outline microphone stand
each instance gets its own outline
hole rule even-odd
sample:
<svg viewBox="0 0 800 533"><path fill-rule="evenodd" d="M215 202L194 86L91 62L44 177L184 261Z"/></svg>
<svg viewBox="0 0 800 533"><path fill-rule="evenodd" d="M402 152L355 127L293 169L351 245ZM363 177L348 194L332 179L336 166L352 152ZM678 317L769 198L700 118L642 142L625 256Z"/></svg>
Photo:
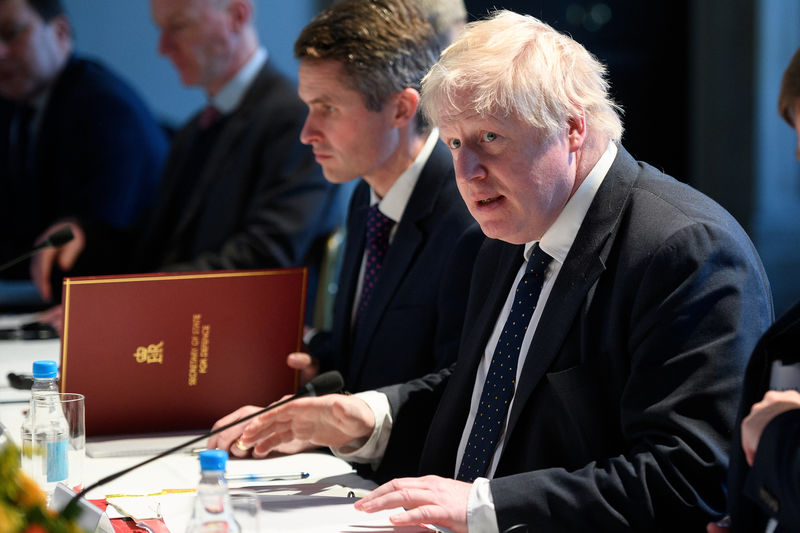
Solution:
<svg viewBox="0 0 800 533"><path fill-rule="evenodd" d="M70 517L70 513L77 512L78 501L90 491L154 461L176 452L187 446L198 442L248 420L249 420L296 399L306 396L319 396L340 391L343 387L343 379L337 371L329 371L318 376L299 391L290 397L272 404L260 410L243 417L200 436L191 439L132 466L111 474L90 485L74 495L63 509L62 514ZM318 395L314 382L324 383L320 389L332 389L330 390L321 390ZM332 376L334 374L339 376Z"/></svg>
<svg viewBox="0 0 800 533"><path fill-rule="evenodd" d="M50 234L47 238L24 253L0 265L0 272L1 272L34 255L38 252L46 248L53 247L58 247L72 240L74 237L72 230L68 227L64 227Z"/></svg>

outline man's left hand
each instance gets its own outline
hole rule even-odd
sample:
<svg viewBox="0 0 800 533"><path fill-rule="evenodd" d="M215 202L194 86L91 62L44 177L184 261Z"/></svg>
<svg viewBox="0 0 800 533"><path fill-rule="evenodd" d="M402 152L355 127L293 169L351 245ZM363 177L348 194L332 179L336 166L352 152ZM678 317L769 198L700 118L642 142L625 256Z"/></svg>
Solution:
<svg viewBox="0 0 800 533"><path fill-rule="evenodd" d="M426 476L418 478L402 478L393 480L379 487L355 504L356 509L366 512L374 512L401 507L407 511L390 516L390 521L397 526L411 526L421 524L434 524L446 527L456 533L468 533L467 512L469 496L472 484L436 476Z"/></svg>

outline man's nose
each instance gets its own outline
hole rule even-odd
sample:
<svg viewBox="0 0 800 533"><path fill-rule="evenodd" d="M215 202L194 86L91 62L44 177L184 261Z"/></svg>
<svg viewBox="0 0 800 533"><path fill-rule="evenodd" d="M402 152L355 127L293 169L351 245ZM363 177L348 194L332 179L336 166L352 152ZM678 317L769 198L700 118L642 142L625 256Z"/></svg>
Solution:
<svg viewBox="0 0 800 533"><path fill-rule="evenodd" d="M316 126L315 121L310 113L306 117L304 124L299 136L301 143L308 145L312 144L315 141L319 140L318 130Z"/></svg>
<svg viewBox="0 0 800 533"><path fill-rule="evenodd" d="M454 153L453 157L454 163L454 169L458 180L471 181L475 179L480 179L486 176L486 171L479 156L476 152L463 147Z"/></svg>

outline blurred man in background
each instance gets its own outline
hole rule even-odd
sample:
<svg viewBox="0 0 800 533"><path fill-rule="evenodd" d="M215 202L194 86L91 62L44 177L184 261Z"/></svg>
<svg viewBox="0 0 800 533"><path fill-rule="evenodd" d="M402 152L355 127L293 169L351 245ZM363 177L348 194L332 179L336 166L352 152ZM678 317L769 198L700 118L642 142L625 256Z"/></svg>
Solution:
<svg viewBox="0 0 800 533"><path fill-rule="evenodd" d="M305 111L291 83L269 63L267 51L260 45L254 22L254 6L252 0L150 0L152 16L160 32L158 50L171 60L185 85L203 88L209 104L177 131L169 153L157 199L133 250L129 271L141 272L315 266L327 236L342 222L346 203L343 190L325 180L309 149L298 141ZM310 294L316 288L313 274L309 282ZM68 244L61 253L70 253Z"/></svg>
<svg viewBox="0 0 800 533"><path fill-rule="evenodd" d="M120 260L122 243L129 242L131 228L154 198L168 142L148 109L128 85L102 65L76 56L73 52L72 28L59 0L0 0L0 227L5 228L0 240L0 263L31 249L34 242L68 222L76 227L73 245L85 249L83 254L66 254L54 263L55 254L48 250L47 268L36 269L34 277L45 301L60 296L60 274L97 274L118 272L127 266ZM4 275L27 279L30 267L26 261ZM58 271L51 275L54 265Z"/></svg>
<svg viewBox="0 0 800 533"><path fill-rule="evenodd" d="M467 11L463 0L415 0L420 10L432 26L436 35L439 37L443 47L449 45L463 30L467 20Z"/></svg>

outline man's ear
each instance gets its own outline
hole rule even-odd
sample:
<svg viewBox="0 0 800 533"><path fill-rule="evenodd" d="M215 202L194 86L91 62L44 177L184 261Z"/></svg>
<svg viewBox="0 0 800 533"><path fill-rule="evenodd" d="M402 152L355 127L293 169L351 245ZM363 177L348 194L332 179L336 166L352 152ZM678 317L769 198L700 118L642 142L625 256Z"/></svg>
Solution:
<svg viewBox="0 0 800 533"><path fill-rule="evenodd" d="M228 5L226 10L230 19L232 29L238 33L249 24L253 15L252 3L242 0L233 0Z"/></svg>
<svg viewBox="0 0 800 533"><path fill-rule="evenodd" d="M568 128L567 132L568 136L569 150L571 152L576 152L583 146L586 136L586 127L584 114L577 116L569 117L567 121Z"/></svg>
<svg viewBox="0 0 800 533"><path fill-rule="evenodd" d="M394 95L394 102L395 109L394 120L394 126L397 127L405 126L407 123L415 118L419 105L420 95L418 91L412 88L407 88Z"/></svg>
<svg viewBox="0 0 800 533"><path fill-rule="evenodd" d="M73 37L71 25L65 14L59 14L52 18L49 23L58 44L63 53L71 51L72 41L72 37Z"/></svg>

